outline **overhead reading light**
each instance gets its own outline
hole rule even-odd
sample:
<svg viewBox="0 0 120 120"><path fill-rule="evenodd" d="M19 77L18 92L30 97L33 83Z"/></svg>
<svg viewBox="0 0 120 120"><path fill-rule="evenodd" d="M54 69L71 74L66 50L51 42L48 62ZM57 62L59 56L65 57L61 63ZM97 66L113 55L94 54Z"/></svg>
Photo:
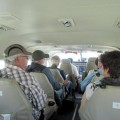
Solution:
<svg viewBox="0 0 120 120"><path fill-rule="evenodd" d="M63 23L65 27L71 27L72 25L70 21L65 21L67 22Z"/></svg>
<svg viewBox="0 0 120 120"><path fill-rule="evenodd" d="M66 19L58 19L58 22L62 23L65 27L71 27L75 26L75 25L72 19L68 19L64 18Z"/></svg>

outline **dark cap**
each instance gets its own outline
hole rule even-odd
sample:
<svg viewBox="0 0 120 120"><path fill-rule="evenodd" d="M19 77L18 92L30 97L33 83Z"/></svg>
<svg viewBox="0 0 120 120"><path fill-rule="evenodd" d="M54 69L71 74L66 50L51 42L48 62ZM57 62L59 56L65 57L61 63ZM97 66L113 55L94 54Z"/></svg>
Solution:
<svg viewBox="0 0 120 120"><path fill-rule="evenodd" d="M38 61L36 60L40 60L44 58L49 58L49 55L44 53L44 52L40 50L37 50L33 52L32 56L33 60Z"/></svg>
<svg viewBox="0 0 120 120"><path fill-rule="evenodd" d="M5 57L8 57L19 54L31 55L31 53L27 51L26 50L24 47L18 44L15 44L11 45L7 48L5 49L4 53Z"/></svg>

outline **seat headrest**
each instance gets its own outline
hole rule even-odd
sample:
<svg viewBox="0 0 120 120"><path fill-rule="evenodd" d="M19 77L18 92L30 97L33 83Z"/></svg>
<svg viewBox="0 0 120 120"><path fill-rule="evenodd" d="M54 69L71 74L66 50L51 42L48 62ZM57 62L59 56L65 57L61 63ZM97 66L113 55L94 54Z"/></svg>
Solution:
<svg viewBox="0 0 120 120"><path fill-rule="evenodd" d="M63 59L62 58L61 63L66 64L66 63L70 64L70 61L67 59Z"/></svg>
<svg viewBox="0 0 120 120"><path fill-rule="evenodd" d="M88 62L95 62L96 57L90 57L88 60Z"/></svg>

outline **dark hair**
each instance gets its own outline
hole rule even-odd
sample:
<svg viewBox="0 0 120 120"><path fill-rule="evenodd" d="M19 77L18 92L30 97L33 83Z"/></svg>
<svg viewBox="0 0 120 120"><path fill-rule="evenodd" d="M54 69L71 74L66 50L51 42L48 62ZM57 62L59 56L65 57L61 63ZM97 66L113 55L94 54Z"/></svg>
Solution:
<svg viewBox="0 0 120 120"><path fill-rule="evenodd" d="M106 52L100 55L100 61L103 65L104 69L109 68L108 74L109 73L111 78L119 78L120 76L120 51L115 50L115 51Z"/></svg>
<svg viewBox="0 0 120 120"><path fill-rule="evenodd" d="M95 65L98 66L98 58L96 58L95 61Z"/></svg>

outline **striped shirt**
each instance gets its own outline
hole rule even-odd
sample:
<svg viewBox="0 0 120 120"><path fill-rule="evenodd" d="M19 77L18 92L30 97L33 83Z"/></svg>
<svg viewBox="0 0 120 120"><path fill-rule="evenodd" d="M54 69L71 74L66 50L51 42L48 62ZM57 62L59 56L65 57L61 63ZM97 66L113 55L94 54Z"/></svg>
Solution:
<svg viewBox="0 0 120 120"><path fill-rule="evenodd" d="M41 89L37 82L30 74L30 73L25 72L24 70L16 66L11 65L7 65L6 68L5 68L0 71L1 77L8 78L12 78L16 80L20 86L27 97L27 98L30 102L32 104L33 116L35 120L38 120L40 116L41 112L41 111L45 106L45 104L47 100L47 96L42 89L42 87Z"/></svg>

